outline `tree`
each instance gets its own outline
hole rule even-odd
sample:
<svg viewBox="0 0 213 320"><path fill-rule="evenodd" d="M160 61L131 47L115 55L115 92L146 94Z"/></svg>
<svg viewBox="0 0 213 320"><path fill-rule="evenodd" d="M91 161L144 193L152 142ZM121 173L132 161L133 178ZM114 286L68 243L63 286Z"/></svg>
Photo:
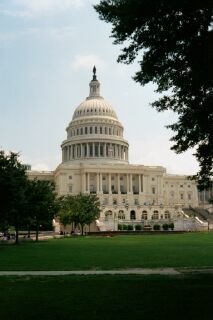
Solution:
<svg viewBox="0 0 213 320"><path fill-rule="evenodd" d="M69 196L64 196L60 197L58 201L59 209L57 215L57 216L59 219L61 224L63 225L64 229L64 235L65 237L65 233L66 227L67 225L73 222L72 215L72 209L73 197Z"/></svg>
<svg viewBox="0 0 213 320"><path fill-rule="evenodd" d="M131 63L139 56L139 71L134 75L134 80L142 85L152 82L156 84L158 93L166 93L151 105L159 111L172 110L178 114L178 122L167 126L176 133L171 139L174 143L171 149L177 153L181 153L191 148L195 148L195 156L201 168L195 177L201 189L207 188L211 185L213 156L213 44L213 32L212 23L213 11L212 0L173 0L169 1L163 0L102 0L95 8L101 19L112 24L112 35L115 44L126 44L118 58L118 62Z"/></svg>
<svg viewBox="0 0 213 320"><path fill-rule="evenodd" d="M53 183L49 181L43 180L36 180L36 179L28 182L27 198L28 206L28 218L29 214L35 222L36 226L36 241L38 241L39 228L42 223L46 223L47 221L52 220L58 208L56 202L55 187Z"/></svg>
<svg viewBox="0 0 213 320"><path fill-rule="evenodd" d="M69 214L70 216L70 222L74 222L76 224L80 224L81 228L81 234L83 235L85 225L88 225L95 221L99 216L100 214L100 210L99 205L100 207L99 199L94 195L83 194L79 194L75 196L69 196L69 195L62 198L62 202L65 202L62 206L64 211L66 211L68 216Z"/></svg>
<svg viewBox="0 0 213 320"><path fill-rule="evenodd" d="M15 226L16 234L16 244L18 243L19 235L19 226L25 220L26 194L27 184L28 182L25 168L18 160L19 154L11 152L7 155L1 149L0 154L0 219L3 225L8 227L9 225Z"/></svg>

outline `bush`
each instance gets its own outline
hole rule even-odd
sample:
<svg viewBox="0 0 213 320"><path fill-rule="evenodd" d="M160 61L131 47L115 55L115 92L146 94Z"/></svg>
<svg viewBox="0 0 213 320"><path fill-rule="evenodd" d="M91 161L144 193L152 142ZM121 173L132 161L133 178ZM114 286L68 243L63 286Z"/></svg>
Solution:
<svg viewBox="0 0 213 320"><path fill-rule="evenodd" d="M122 224L123 230L128 230L128 226L124 224L123 226Z"/></svg>
<svg viewBox="0 0 213 320"><path fill-rule="evenodd" d="M129 225L127 226L129 231L132 230L133 230L133 225Z"/></svg>
<svg viewBox="0 0 213 320"><path fill-rule="evenodd" d="M123 230L123 225L122 224L118 224L118 230Z"/></svg>
<svg viewBox="0 0 213 320"><path fill-rule="evenodd" d="M170 223L169 225L169 229L174 230L174 223Z"/></svg>
<svg viewBox="0 0 213 320"><path fill-rule="evenodd" d="M163 224L163 230L166 231L169 229L169 225L167 224Z"/></svg>
<svg viewBox="0 0 213 320"><path fill-rule="evenodd" d="M160 230L160 225L158 224L154 224L153 229L153 230L157 231Z"/></svg>
<svg viewBox="0 0 213 320"><path fill-rule="evenodd" d="M142 225L138 224L136 225L135 226L135 230L138 231L142 230Z"/></svg>

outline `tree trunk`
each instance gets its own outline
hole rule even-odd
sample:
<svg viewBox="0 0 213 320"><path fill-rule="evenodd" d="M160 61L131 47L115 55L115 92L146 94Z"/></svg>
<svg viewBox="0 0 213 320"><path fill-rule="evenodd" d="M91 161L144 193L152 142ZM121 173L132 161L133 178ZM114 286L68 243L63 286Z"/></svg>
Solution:
<svg viewBox="0 0 213 320"><path fill-rule="evenodd" d="M83 237L84 225L84 224L81 224L81 234Z"/></svg>
<svg viewBox="0 0 213 320"><path fill-rule="evenodd" d="M18 244L19 242L19 226L17 222L15 228L16 233L15 240L15 244Z"/></svg>
<svg viewBox="0 0 213 320"><path fill-rule="evenodd" d="M28 236L26 237L30 238L30 224L28 224Z"/></svg>
<svg viewBox="0 0 213 320"><path fill-rule="evenodd" d="M39 228L39 223L37 221L36 226L36 242L38 242L38 238Z"/></svg>

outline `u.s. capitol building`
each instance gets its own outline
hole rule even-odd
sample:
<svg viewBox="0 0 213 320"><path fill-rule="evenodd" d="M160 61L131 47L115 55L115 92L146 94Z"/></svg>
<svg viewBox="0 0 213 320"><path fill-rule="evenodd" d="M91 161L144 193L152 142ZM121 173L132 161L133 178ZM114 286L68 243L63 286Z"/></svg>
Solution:
<svg viewBox="0 0 213 320"><path fill-rule="evenodd" d="M192 225L199 227L205 227L202 221L195 221L184 213L183 208L198 207L198 193L195 181L189 179L185 176L168 174L163 166L154 166L134 165L129 163L129 143L124 137L124 129L113 107L100 95L100 83L97 79L95 68L93 68L93 78L89 85L89 96L75 109L72 119L66 128L67 138L61 143L62 155L62 161L53 172L43 172L29 171L30 178L46 179L54 181L58 195L85 193L94 193L99 197L101 205L101 214L96 223L98 230L117 230L118 223L151 225L155 223L162 224L174 221L175 229L190 229Z"/></svg>

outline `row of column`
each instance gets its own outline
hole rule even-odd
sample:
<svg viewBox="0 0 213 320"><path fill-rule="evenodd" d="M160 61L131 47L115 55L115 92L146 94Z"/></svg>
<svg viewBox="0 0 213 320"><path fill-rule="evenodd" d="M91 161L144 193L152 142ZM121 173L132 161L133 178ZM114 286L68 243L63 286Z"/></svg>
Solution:
<svg viewBox="0 0 213 320"><path fill-rule="evenodd" d="M114 192L121 194L122 192L126 193L139 193L143 192L143 175L139 174L135 174L134 176L135 180L133 185L133 175L131 174L119 174L113 175L116 178L112 185L112 175L111 173L104 175L104 178L108 180L103 180L103 176L103 174L101 173L96 173L94 179L94 174L92 173L83 173L82 180L82 192L90 192L101 193L106 192L110 194ZM120 177L122 176L124 178L123 183L121 183ZM121 187L124 187L123 192L121 189ZM91 179L91 175L93 175L93 180ZM112 191L112 186L114 186L114 187Z"/></svg>
<svg viewBox="0 0 213 320"><path fill-rule="evenodd" d="M73 144L62 148L62 160L63 162L75 159L87 158L102 157L106 158L106 157L119 159L128 161L128 147L124 146L124 145L108 143L96 142L91 143Z"/></svg>

